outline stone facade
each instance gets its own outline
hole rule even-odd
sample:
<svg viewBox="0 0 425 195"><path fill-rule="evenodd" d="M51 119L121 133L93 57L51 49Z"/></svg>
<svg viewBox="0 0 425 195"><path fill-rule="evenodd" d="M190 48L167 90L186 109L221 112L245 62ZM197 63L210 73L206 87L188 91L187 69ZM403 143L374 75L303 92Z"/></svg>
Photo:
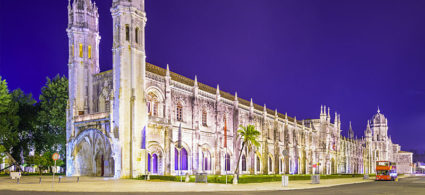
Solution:
<svg viewBox="0 0 425 195"><path fill-rule="evenodd" d="M69 103L67 113L67 175L86 175L111 176L125 178L148 174L173 175L205 172L209 174L230 174L234 172L241 145L236 133L239 126L253 124L261 132L259 148L245 149L243 153L240 168L241 174L297 174L374 173L376 160L401 161L406 162L410 160L401 157L400 145L393 144L388 134L387 119L379 111L367 125L364 138L356 139L350 125L348 138L342 136L340 115L336 113L332 123L329 107L322 106L318 119L300 120L256 104L225 92L198 82L196 76L193 80L170 71L151 64L145 62L145 44L144 31L146 23L146 14L144 10L144 0L113 0L111 11L113 19L113 71L99 72L99 49L98 13L96 5L89 0L75 0L69 3L69 24L67 29L69 40ZM177 148L180 131L182 148ZM223 146L227 137L227 147ZM226 127L227 136L223 135Z"/></svg>

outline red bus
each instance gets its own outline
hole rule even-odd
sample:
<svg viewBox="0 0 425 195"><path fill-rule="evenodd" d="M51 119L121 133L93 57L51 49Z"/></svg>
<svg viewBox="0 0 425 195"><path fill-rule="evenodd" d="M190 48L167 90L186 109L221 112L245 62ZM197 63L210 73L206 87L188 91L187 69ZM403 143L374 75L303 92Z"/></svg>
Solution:
<svg viewBox="0 0 425 195"><path fill-rule="evenodd" d="M376 181L393 181L397 178L396 165L397 164L387 161L377 161L376 164Z"/></svg>

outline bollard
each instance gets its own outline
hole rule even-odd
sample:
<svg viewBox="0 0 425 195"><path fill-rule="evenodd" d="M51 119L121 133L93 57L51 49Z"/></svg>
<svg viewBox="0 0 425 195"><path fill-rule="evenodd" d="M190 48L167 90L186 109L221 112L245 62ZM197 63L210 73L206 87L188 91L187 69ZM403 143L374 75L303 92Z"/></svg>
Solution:
<svg viewBox="0 0 425 195"><path fill-rule="evenodd" d="M284 187L288 186L289 181L289 177L286 175L282 175L282 186Z"/></svg>
<svg viewBox="0 0 425 195"><path fill-rule="evenodd" d="M58 183L61 183L61 178L63 177L59 176L59 180Z"/></svg>
<svg viewBox="0 0 425 195"><path fill-rule="evenodd" d="M20 178L17 178L17 184L20 184Z"/></svg>
<svg viewBox="0 0 425 195"><path fill-rule="evenodd" d="M320 184L320 175L312 175L311 178L312 184Z"/></svg>
<svg viewBox="0 0 425 195"><path fill-rule="evenodd" d="M42 177L39 177L39 183L40 185L42 181Z"/></svg>
<svg viewBox="0 0 425 195"><path fill-rule="evenodd" d="M79 183L79 177L77 177L77 183Z"/></svg>
<svg viewBox="0 0 425 195"><path fill-rule="evenodd" d="M188 173L186 173L185 181L187 184L190 180L190 177Z"/></svg>

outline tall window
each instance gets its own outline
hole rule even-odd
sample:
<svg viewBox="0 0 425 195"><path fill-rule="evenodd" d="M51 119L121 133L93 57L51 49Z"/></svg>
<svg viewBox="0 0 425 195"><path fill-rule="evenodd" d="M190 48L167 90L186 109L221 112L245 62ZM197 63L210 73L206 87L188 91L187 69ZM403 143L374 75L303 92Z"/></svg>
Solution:
<svg viewBox="0 0 425 195"><path fill-rule="evenodd" d="M257 159L256 169L257 167L257 172L261 171L260 170L260 162L261 164L260 159L257 155L256 161Z"/></svg>
<svg viewBox="0 0 425 195"><path fill-rule="evenodd" d="M83 58L83 44L79 44L79 54L80 58Z"/></svg>
<svg viewBox="0 0 425 195"><path fill-rule="evenodd" d="M74 51L75 53L74 48L74 44L72 44L71 49L71 56L74 57Z"/></svg>
<svg viewBox="0 0 425 195"><path fill-rule="evenodd" d="M151 172L151 154L148 154L148 171Z"/></svg>
<svg viewBox="0 0 425 195"><path fill-rule="evenodd" d="M272 170L273 167L272 166L273 164L272 159L273 158L269 157L269 172L272 172L273 168Z"/></svg>
<svg viewBox="0 0 425 195"><path fill-rule="evenodd" d="M158 103L159 105L158 101L154 101L156 102L152 102L154 103L153 106L153 114L154 116L158 116Z"/></svg>
<svg viewBox="0 0 425 195"><path fill-rule="evenodd" d="M183 108L180 102L179 104L178 102L177 107L177 111L176 109L177 115L177 119L178 121L182 121L182 112Z"/></svg>
<svg viewBox="0 0 425 195"><path fill-rule="evenodd" d="M126 37L126 41L130 41L130 28L128 24L125 26L126 35L125 33Z"/></svg>
<svg viewBox="0 0 425 195"><path fill-rule="evenodd" d="M244 154L242 157L242 171L246 171L246 158Z"/></svg>
<svg viewBox="0 0 425 195"><path fill-rule="evenodd" d="M158 116L158 112L159 102L158 97L155 93L149 92L148 95L147 105L148 109L148 113L149 115Z"/></svg>
<svg viewBox="0 0 425 195"><path fill-rule="evenodd" d="M205 109L202 111L202 125L206 127L207 125L207 113Z"/></svg>
<svg viewBox="0 0 425 195"><path fill-rule="evenodd" d="M139 30L138 26L135 30L135 39L136 43L139 43Z"/></svg>
<svg viewBox="0 0 425 195"><path fill-rule="evenodd" d="M150 116L152 111L151 110L151 102L149 101L147 101L147 105L148 113Z"/></svg>
<svg viewBox="0 0 425 195"><path fill-rule="evenodd" d="M88 47L88 58L91 59L92 57L92 49L90 44Z"/></svg>
<svg viewBox="0 0 425 195"><path fill-rule="evenodd" d="M159 173L158 172L158 156L157 154L153 154L152 157L152 162L153 168L152 166L153 171L151 171L155 174Z"/></svg>
<svg viewBox="0 0 425 195"><path fill-rule="evenodd" d="M225 159L225 171L230 171L230 155L228 154L226 154Z"/></svg>

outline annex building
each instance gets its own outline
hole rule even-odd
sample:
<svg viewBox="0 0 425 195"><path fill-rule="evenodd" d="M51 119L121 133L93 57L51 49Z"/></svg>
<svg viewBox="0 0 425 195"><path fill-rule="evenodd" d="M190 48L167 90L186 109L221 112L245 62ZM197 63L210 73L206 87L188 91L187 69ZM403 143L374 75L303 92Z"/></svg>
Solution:
<svg viewBox="0 0 425 195"><path fill-rule="evenodd" d="M399 145L393 143L388 134L388 120L379 110L365 125L364 138L358 139L354 137L353 129L349 129L350 134L347 138L341 135L341 126L340 115L335 113L331 120L330 108L322 105L317 119L300 120L256 104L252 100L248 101L213 87L198 82L196 77L192 80L169 70L147 63L145 51L145 27L147 19L143 0L113 0L111 10L113 23L113 69L100 73L99 62L99 45L100 41L98 7L90 0L69 0L67 33L69 40L69 100L67 114L66 175L71 176L77 175L110 176L118 178L126 178L149 174L169 175L202 173L215 174L232 174L235 170L241 144L236 134L240 125L253 124L261 132L260 147L242 151L240 174L299 174L374 173L376 160L390 160L398 163L400 172L411 173L412 153L402 152ZM182 147L178 147L180 141Z"/></svg>

